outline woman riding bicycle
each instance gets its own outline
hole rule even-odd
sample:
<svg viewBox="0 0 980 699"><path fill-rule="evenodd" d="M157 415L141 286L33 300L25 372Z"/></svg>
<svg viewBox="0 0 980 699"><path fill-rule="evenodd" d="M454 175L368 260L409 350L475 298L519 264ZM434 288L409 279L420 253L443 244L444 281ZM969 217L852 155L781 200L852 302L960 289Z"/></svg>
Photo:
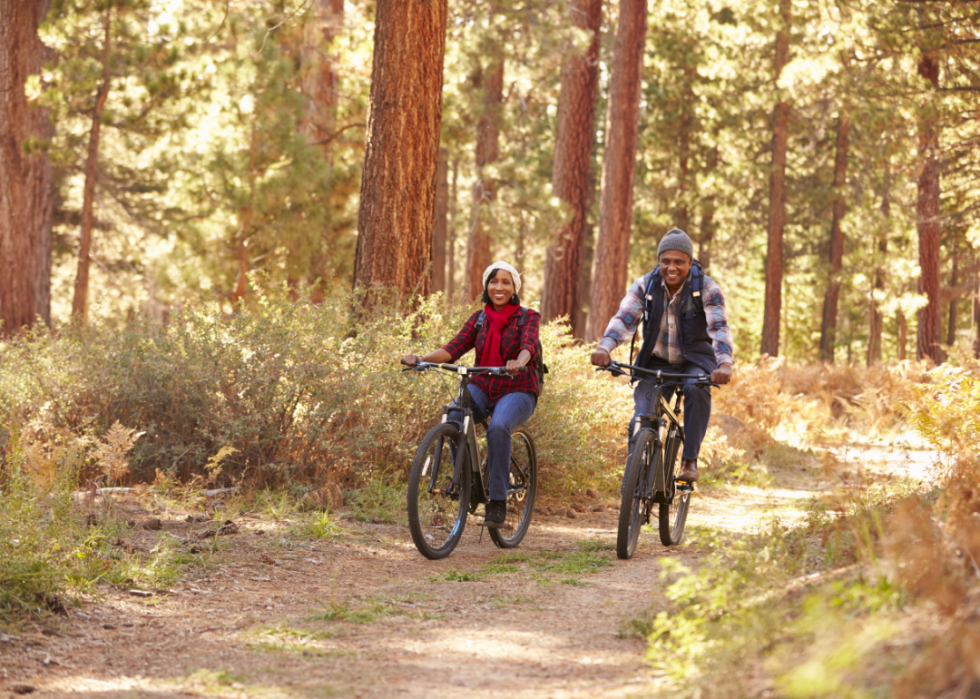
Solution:
<svg viewBox="0 0 980 699"><path fill-rule="evenodd" d="M520 275L514 267L501 260L490 265L483 273L483 302L485 307L471 315L457 335L445 346L421 357L411 354L405 356L401 362L414 367L418 362L455 363L472 348L476 350L477 366L506 367L508 376L475 375L467 387L476 407L483 416L493 412L487 432L489 484L489 500L484 521L486 527L501 527L505 522L511 454L511 435L514 430L529 419L534 411L540 390L537 373L534 369L541 360L536 351L539 333L540 314L532 309L521 309L518 294L521 287ZM528 370L519 372L526 365Z"/></svg>

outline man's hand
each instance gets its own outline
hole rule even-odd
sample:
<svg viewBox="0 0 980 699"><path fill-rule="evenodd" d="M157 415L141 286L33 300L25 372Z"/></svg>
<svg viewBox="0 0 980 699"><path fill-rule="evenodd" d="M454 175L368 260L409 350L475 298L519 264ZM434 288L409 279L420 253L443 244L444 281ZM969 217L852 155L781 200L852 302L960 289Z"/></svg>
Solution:
<svg viewBox="0 0 980 699"><path fill-rule="evenodd" d="M601 367L605 367L609 366L611 359L610 354L605 349L599 348L591 354L591 363L596 366Z"/></svg>
<svg viewBox="0 0 980 699"><path fill-rule="evenodd" d="M711 381L720 385L726 384L730 382L732 375L732 367L728 364L724 364L711 373Z"/></svg>
<svg viewBox="0 0 980 699"><path fill-rule="evenodd" d="M409 354L404 356L401 360L402 364L407 366L412 367L416 366L419 360L418 356L413 354Z"/></svg>

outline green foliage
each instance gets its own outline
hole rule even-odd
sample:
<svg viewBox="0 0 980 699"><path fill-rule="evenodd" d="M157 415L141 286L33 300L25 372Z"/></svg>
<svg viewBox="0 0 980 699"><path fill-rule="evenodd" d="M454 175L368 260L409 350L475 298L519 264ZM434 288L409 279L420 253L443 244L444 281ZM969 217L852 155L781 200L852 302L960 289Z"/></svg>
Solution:
<svg viewBox="0 0 980 699"><path fill-rule="evenodd" d="M374 315L351 321L345 299L315 304L264 297L257 308L226 316L214 305L189 308L162 327L145 318L121 328L97 324L54 337L41 333L0 345L0 418L15 442L28 432L46 446L103 436L115 422L143 433L127 454L129 480L152 481L160 473L184 477L199 475L222 485L244 479L257 488L288 485L297 492L257 492L255 506L279 517L289 516L295 496L328 476L355 490L350 497L355 517L393 523L404 513L401 480L422 434L438 419L440 406L453 400L458 384L446 377L401 373L396 360L408 351L441 346L458 330L469 311L463 309L443 310L438 296L424 302L413 312L404 313L394 304ZM626 385L593 375L583 351L570 344L562 326L547 326L542 336L552 369L545 394L529 426L537 443L543 488L558 491L581 488L601 480L616 481L631 403Z"/></svg>

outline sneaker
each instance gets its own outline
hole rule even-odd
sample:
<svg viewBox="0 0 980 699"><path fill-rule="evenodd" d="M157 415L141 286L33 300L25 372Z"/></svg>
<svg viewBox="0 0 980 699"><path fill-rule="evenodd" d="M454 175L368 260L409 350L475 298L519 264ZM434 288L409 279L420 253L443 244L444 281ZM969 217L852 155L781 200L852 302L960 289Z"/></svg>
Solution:
<svg viewBox="0 0 980 699"><path fill-rule="evenodd" d="M506 517L506 501L500 500L490 500L486 507L486 512L484 517L483 526L493 528L498 528L504 524Z"/></svg>

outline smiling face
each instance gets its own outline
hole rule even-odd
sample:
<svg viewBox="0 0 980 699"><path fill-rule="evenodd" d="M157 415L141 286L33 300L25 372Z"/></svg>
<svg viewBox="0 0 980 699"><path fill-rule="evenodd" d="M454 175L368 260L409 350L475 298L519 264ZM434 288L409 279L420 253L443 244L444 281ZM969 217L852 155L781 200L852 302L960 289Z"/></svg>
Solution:
<svg viewBox="0 0 980 699"><path fill-rule="evenodd" d="M492 273L487 286L488 295L494 308L499 310L508 304L515 292L515 288L512 276L508 271L497 270Z"/></svg>
<svg viewBox="0 0 980 699"><path fill-rule="evenodd" d="M669 291L673 294L683 284L692 266L692 259L684 252L668 250L663 252L660 256L659 260L661 269L661 273Z"/></svg>

